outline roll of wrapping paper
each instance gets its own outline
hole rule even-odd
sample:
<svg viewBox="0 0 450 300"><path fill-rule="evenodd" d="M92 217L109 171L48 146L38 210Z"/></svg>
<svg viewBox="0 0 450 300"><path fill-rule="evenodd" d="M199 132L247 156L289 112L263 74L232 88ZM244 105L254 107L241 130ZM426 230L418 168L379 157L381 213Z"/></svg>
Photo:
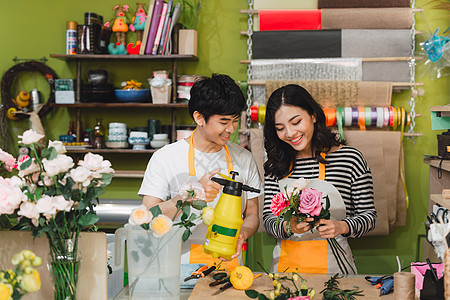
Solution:
<svg viewBox="0 0 450 300"><path fill-rule="evenodd" d="M366 130L365 121L365 108L363 107L359 107L358 110L359 113L358 118L358 123L360 130Z"/></svg>
<svg viewBox="0 0 450 300"><path fill-rule="evenodd" d="M409 7L410 3L409 0L318 0L318 8L373 8L394 7Z"/></svg>
<svg viewBox="0 0 450 300"><path fill-rule="evenodd" d="M410 77L409 61L394 61L390 62L380 61L367 61L362 63L362 81L381 81L404 82L409 82Z"/></svg>
<svg viewBox="0 0 450 300"><path fill-rule="evenodd" d="M254 0L254 9L260 10L263 9L317 9L318 7L318 0L304 0L300 1L296 0L279 0L275 1L271 0Z"/></svg>
<svg viewBox="0 0 450 300"><path fill-rule="evenodd" d="M328 58L341 57L341 30L300 30L296 31L288 30L281 31L264 31L254 32L252 40L253 48L253 59L272 59L295 58Z"/></svg>
<svg viewBox="0 0 450 300"><path fill-rule="evenodd" d="M326 9L322 9L322 29L409 29L412 27L413 17L411 8L346 8Z"/></svg>
<svg viewBox="0 0 450 300"><path fill-rule="evenodd" d="M259 31L285 30L321 30L321 10L259 10Z"/></svg>

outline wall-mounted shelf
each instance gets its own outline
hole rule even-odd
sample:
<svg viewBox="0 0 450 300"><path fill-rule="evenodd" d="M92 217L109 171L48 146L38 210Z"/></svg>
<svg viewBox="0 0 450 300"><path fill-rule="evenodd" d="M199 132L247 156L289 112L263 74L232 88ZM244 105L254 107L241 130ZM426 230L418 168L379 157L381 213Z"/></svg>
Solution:
<svg viewBox="0 0 450 300"><path fill-rule="evenodd" d="M430 200L431 200L436 203L442 206L447 209L450 209L450 199L444 199L442 195L440 194L430 194Z"/></svg>
<svg viewBox="0 0 450 300"><path fill-rule="evenodd" d="M86 149L67 150L67 153L78 154L84 154L89 152L99 154L148 154L152 154L157 151L154 149L137 150L129 149L93 149L90 148Z"/></svg>
<svg viewBox="0 0 450 300"><path fill-rule="evenodd" d="M164 104L142 103L114 103L92 102L89 103L85 102L77 102L73 104L56 104L54 103L50 105L53 107L58 107L81 108L109 108L107 107L116 108L172 108L187 108L189 104L185 103L176 103Z"/></svg>
<svg viewBox="0 0 450 300"><path fill-rule="evenodd" d="M440 106L434 106L430 108L430 111L432 111L436 112L436 116L439 117L450 117L450 105L444 105Z"/></svg>
<svg viewBox="0 0 450 300"><path fill-rule="evenodd" d="M96 60L162 60L185 60L198 61L198 57L193 55L180 55L176 54L172 55L118 55L96 54L77 54L73 55L59 54L50 54L50 57L55 58L60 58L68 60L72 60L81 59L85 60L89 59Z"/></svg>

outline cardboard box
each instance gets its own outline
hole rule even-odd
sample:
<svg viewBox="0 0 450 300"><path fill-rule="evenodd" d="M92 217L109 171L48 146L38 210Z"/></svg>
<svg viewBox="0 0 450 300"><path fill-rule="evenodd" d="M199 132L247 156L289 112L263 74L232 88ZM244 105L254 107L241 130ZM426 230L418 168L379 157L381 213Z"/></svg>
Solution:
<svg viewBox="0 0 450 300"><path fill-rule="evenodd" d="M170 86L156 87L151 86L152 103L157 104L166 104L170 103L172 89L172 85L168 85Z"/></svg>

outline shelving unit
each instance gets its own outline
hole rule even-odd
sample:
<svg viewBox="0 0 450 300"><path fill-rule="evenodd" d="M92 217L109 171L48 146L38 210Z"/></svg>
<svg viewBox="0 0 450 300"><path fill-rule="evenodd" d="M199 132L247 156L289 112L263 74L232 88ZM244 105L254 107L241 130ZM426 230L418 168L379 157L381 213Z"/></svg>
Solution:
<svg viewBox="0 0 450 300"><path fill-rule="evenodd" d="M191 55L107 55L85 54L68 55L64 54L50 54L50 57L70 61L76 61L76 102L73 104L57 104L53 103L51 107L65 107L71 109L75 109L76 117L75 116L77 141L81 136L81 111L84 109L92 109L101 108L110 109L133 108L141 109L150 108L165 108L171 110L172 140L176 139L176 110L180 108L188 108L188 103L176 103L177 91L176 93L178 65L178 61L198 61L198 57ZM166 104L140 103L129 103L113 102L109 103L97 102L84 102L81 98L82 75L83 73L82 66L84 61L106 61L110 62L117 61L138 61L150 63L153 62L167 62L171 64L172 74L172 103ZM142 150L124 149L74 149L67 152L77 155L81 155L89 152L101 154L152 154L157 150L151 149ZM116 170L115 177L128 178L143 178L143 171Z"/></svg>

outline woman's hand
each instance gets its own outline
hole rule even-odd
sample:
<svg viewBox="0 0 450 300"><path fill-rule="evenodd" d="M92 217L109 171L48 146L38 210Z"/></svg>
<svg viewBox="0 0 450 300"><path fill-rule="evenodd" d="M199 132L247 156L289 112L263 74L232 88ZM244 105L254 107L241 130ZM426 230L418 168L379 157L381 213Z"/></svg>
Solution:
<svg viewBox="0 0 450 300"><path fill-rule="evenodd" d="M304 233L308 231L312 228L308 223L314 220L313 218L307 218L301 222L298 222L297 218L295 217L294 217L290 220L291 224L292 232L295 233L300 234Z"/></svg>
<svg viewBox="0 0 450 300"><path fill-rule="evenodd" d="M322 238L334 238L338 236L338 235L345 234L349 232L349 228L347 223L344 221L337 221L321 219L320 221L319 219L319 225L317 229L319 233Z"/></svg>

